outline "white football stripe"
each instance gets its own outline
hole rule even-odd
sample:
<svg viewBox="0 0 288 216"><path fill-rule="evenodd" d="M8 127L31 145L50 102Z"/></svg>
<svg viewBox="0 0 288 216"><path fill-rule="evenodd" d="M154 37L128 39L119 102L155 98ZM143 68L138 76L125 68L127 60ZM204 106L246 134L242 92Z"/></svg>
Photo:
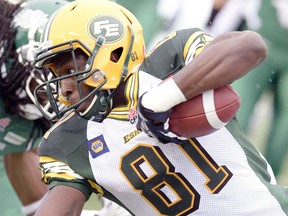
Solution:
<svg viewBox="0 0 288 216"><path fill-rule="evenodd" d="M203 105L206 116L208 121L213 128L218 129L219 129L226 125L227 123L221 121L218 116L215 110L216 110L215 106L214 95L214 90L208 90L202 94Z"/></svg>

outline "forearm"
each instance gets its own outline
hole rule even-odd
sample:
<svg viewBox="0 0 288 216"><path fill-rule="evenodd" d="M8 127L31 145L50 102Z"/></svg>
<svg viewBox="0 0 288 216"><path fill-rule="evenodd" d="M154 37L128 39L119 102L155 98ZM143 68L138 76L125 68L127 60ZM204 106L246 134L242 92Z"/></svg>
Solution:
<svg viewBox="0 0 288 216"><path fill-rule="evenodd" d="M249 31L244 32L232 32L224 34L216 38L208 45L204 49L201 54L175 75L173 78L175 82L187 99L189 99L207 90L216 88L224 85L229 84L243 76L260 63L267 55L267 48L259 34Z"/></svg>
<svg viewBox="0 0 288 216"><path fill-rule="evenodd" d="M267 48L259 34L249 31L243 32L230 32L222 35L216 38L205 47L202 52L187 65L184 67L169 80L162 83L158 86L152 89L143 96L142 102L145 107L156 112L162 112L167 110L182 102L194 97L208 90L214 89L231 83L247 73L261 62L267 55Z"/></svg>
<svg viewBox="0 0 288 216"><path fill-rule="evenodd" d="M35 215L35 216L39 215L40 216L52 216L50 215L57 216L62 216L66 215L73 216L80 216L84 205L86 200L86 199L83 193L78 190L71 187L65 186L56 186L56 187L49 191L47 195L41 204Z"/></svg>

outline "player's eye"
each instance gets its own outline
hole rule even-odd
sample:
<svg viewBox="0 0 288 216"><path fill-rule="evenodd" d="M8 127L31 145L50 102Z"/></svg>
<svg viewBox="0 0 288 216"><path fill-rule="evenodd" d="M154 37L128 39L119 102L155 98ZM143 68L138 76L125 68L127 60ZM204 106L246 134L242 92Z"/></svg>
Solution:
<svg viewBox="0 0 288 216"><path fill-rule="evenodd" d="M63 70L63 71L58 73L59 76L63 76L73 74L75 73L75 70L73 69L65 69L67 70Z"/></svg>
<svg viewBox="0 0 288 216"><path fill-rule="evenodd" d="M75 70L73 69L69 69L67 74L71 74L75 73Z"/></svg>

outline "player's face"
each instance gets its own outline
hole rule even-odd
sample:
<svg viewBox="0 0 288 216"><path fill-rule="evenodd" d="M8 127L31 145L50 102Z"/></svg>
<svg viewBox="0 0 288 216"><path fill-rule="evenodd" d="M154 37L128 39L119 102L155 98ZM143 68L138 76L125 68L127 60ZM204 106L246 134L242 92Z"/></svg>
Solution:
<svg viewBox="0 0 288 216"><path fill-rule="evenodd" d="M73 105L80 101L80 95L78 85L75 77L71 77L66 79L61 80L60 82L61 92L62 94L72 106ZM62 60L60 64L56 67L57 72L59 77L69 74L73 73L74 69L75 71L75 66L73 61L71 57L66 59ZM88 58L84 55L77 55L76 58L76 62L78 70L79 71L83 71L85 67L87 59ZM93 98L94 97L90 97L90 98L84 101L77 109L78 112L83 112L87 109L91 102ZM87 96L91 91L89 86L85 85L82 81L80 84L82 91L83 97Z"/></svg>

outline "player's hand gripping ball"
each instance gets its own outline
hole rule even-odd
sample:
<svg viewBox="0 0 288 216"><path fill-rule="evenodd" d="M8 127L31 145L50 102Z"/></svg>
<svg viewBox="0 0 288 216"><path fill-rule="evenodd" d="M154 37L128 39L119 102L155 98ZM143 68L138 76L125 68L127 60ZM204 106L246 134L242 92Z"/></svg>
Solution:
<svg viewBox="0 0 288 216"><path fill-rule="evenodd" d="M166 111L162 112L157 112L157 113L152 110L146 108L142 105L142 101L143 95L139 98L137 109L138 114L136 126L138 130L142 131L149 135L149 136L154 138L165 144L168 143L182 144L182 143L186 142L187 138L185 137L180 137L170 131L169 126L169 117L172 110L170 109Z"/></svg>
<svg viewBox="0 0 288 216"><path fill-rule="evenodd" d="M170 130L179 136L186 137L197 137L209 134L225 126L236 114L240 106L240 98L238 94L233 90L231 86L228 85L212 90L207 91L193 98L174 107L173 108L171 114L170 113L169 126Z"/></svg>

